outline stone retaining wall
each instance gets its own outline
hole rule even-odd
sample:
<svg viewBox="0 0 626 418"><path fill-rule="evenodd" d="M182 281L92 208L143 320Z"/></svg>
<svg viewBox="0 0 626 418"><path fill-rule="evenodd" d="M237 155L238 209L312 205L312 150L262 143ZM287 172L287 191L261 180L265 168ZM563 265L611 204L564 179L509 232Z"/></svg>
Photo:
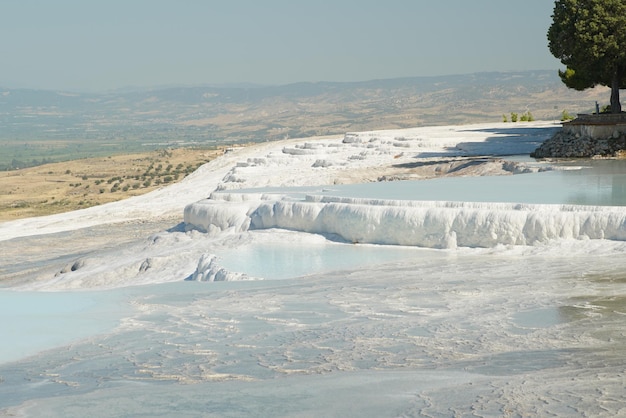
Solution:
<svg viewBox="0 0 626 418"><path fill-rule="evenodd" d="M574 120L569 122L563 123L563 130L574 135L578 134L582 136L586 136L595 139L615 138L619 137L621 133L626 133L626 114L592 114L594 115L581 114Z"/></svg>
<svg viewBox="0 0 626 418"><path fill-rule="evenodd" d="M575 125L579 124L588 125L626 125L626 113L619 113L617 114L608 113L604 114L578 114L576 118L569 122L564 123L570 125Z"/></svg>

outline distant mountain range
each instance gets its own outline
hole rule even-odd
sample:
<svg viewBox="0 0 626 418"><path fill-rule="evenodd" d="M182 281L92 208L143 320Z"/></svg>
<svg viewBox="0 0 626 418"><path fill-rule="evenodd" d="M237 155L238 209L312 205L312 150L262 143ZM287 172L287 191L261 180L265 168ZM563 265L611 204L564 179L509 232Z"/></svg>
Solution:
<svg viewBox="0 0 626 418"><path fill-rule="evenodd" d="M0 140L70 140L101 141L120 140L177 144L219 142L251 142L317 135L339 134L349 131L398 128L417 126L501 121L503 114L531 112L536 119L558 119L564 109L571 113L592 111L596 100L603 104L609 100L607 89L578 92L567 89L561 82L555 70L543 71L478 73L474 74L375 80L360 82L334 82L300 83L278 86L175 87L138 91L121 91L100 94L0 88Z"/></svg>

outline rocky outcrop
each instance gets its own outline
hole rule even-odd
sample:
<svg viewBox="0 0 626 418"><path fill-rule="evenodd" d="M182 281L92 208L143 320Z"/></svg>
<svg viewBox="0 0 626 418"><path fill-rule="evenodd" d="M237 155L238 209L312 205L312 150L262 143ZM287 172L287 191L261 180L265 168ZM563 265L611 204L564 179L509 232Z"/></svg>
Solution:
<svg viewBox="0 0 626 418"><path fill-rule="evenodd" d="M567 129L563 129L553 135L553 137L546 141L531 154L531 157L538 158L581 158L604 157L624 157L626 154L626 133L615 130L610 137L604 138L596 138L586 134Z"/></svg>

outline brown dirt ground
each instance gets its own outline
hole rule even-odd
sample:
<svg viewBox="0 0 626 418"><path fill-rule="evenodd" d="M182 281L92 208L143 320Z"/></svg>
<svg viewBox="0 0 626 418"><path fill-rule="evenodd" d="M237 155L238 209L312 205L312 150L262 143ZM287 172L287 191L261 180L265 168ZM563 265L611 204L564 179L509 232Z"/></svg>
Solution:
<svg viewBox="0 0 626 418"><path fill-rule="evenodd" d="M174 149L154 151L138 154L120 155L101 158L90 158L50 164L19 170L0 172L0 222L5 221L70 211L119 200L146 193L164 185L181 180L199 166L222 154L223 150Z"/></svg>

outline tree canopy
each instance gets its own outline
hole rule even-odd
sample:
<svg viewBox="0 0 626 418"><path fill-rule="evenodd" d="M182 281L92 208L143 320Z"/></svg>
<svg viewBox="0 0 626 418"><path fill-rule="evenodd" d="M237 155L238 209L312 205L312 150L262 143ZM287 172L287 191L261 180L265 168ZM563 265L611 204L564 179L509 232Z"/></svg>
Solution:
<svg viewBox="0 0 626 418"><path fill-rule="evenodd" d="M581 90L600 85L611 87L611 111L616 114L621 112L619 93L620 88L626 88L626 0L557 0L554 7L553 22L547 33L550 52L566 66L566 71L559 71L560 77L568 87Z"/></svg>

